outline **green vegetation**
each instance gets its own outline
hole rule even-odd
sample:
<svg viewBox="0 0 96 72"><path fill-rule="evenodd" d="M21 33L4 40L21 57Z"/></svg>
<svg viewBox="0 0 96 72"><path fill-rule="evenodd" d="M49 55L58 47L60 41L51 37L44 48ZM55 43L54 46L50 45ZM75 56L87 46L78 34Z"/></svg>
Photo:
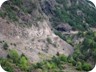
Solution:
<svg viewBox="0 0 96 72"><path fill-rule="evenodd" d="M15 0L13 1L12 1L14 5L21 6L22 2L23 4L22 0Z"/></svg>
<svg viewBox="0 0 96 72"><path fill-rule="evenodd" d="M6 42L3 44L3 48L6 50L7 50L9 46L8 45Z"/></svg>
<svg viewBox="0 0 96 72"><path fill-rule="evenodd" d="M35 70L37 70L37 72L61 72L65 69L64 65L70 65L77 69L77 70L84 71L88 71L92 69L92 66L88 60L92 61L89 59L91 58L95 63L96 61L96 32L91 31L90 28L91 27L96 27L96 9L93 7L94 5L90 2L86 0L85 2L81 2L80 0L79 1L77 5L77 0L74 1L72 0L72 4L68 6L68 0L56 0L58 4L59 5L54 6L53 12L52 12L53 14L50 20L52 24L53 28L54 31L56 35L57 35L64 40L73 46L74 46L75 50L73 54L67 57L64 55L60 55L52 57L52 58L53 59L44 61L34 64L30 64L30 63L26 57L27 56L21 55L20 56L16 50L8 50L8 44L4 42L4 43L3 48L8 51L8 55L6 59L1 58L0 60L0 64L1 64L3 68L9 72L14 72L15 70L15 69L27 72L31 72L32 71L36 72ZM23 21L25 25L30 26L33 24L27 19L27 15L30 16L32 15L32 18L34 18L32 14L33 10L37 8L35 4L31 2L33 1L31 0L27 1L28 5L26 4L21 0L13 0L11 1L10 1L4 5L0 12L0 17L4 18L8 18L10 20L15 22L16 21L18 22L19 19ZM73 30L76 30L81 31L77 34L79 35L63 35L62 32L55 30L58 25L64 23L62 24L67 23L71 26L72 26ZM73 40L75 37L79 38L83 38L85 39L81 42L77 44L74 44ZM49 37L46 39L49 44L53 44L54 47L56 47L56 44L51 42L53 41ZM42 19L41 17L37 17L38 22L41 18ZM10 44L15 46L17 45L15 44ZM89 3L92 5L93 5L93 6L90 6ZM38 10L41 12L43 11ZM36 25L37 27L37 22ZM0 42L1 43L3 43L3 42Z"/></svg>
<svg viewBox="0 0 96 72"><path fill-rule="evenodd" d="M76 67L77 65L76 69L78 70L82 70L82 63L81 62L77 62L77 63Z"/></svg>
<svg viewBox="0 0 96 72"><path fill-rule="evenodd" d="M61 72L65 69L67 68L63 68L65 67L63 66L67 64L68 65L73 65L75 69L76 67L77 70L84 71L88 71L92 69L91 65L88 63L84 61L83 62L81 61L76 62L76 60L73 60L75 59L71 57L73 56L67 57L65 55L62 55L58 56L54 56L52 59L52 60L45 61L38 63L34 66L36 70L37 69L42 69L42 71L46 72L43 70L46 70L48 72L49 71L56 72L61 71Z"/></svg>
<svg viewBox="0 0 96 72"><path fill-rule="evenodd" d="M52 44L52 42L51 38L48 37L47 40L48 43L51 44Z"/></svg>
<svg viewBox="0 0 96 72"><path fill-rule="evenodd" d="M19 0L11 0L13 1L9 1L5 3L0 11L0 17L5 18L10 21L14 22L18 22L19 25L23 27L27 27L25 26L29 27L33 24L29 22L29 19L25 19L24 15L25 16L29 16L27 15L32 14L33 10L37 9L36 6L32 1L32 0L25 1ZM25 23L23 23L21 24L23 25L19 24L19 20L21 20ZM27 4L24 3L28 2L27 3Z"/></svg>
<svg viewBox="0 0 96 72"><path fill-rule="evenodd" d="M6 59L0 58L0 63L3 68L7 71L10 72L15 72L13 71L17 69L18 70L27 71L28 70L30 65L29 64L28 59L23 55L19 55L17 51L15 50L9 50L8 57Z"/></svg>
<svg viewBox="0 0 96 72"><path fill-rule="evenodd" d="M85 37L84 38L83 42L80 43L75 46L75 51L72 56L72 59L76 61L77 62L79 62L75 65L77 65L77 68L75 69L79 70L83 70L88 71L92 69L91 63L90 65L88 62L89 59L91 62L90 58L91 56L92 61L94 61L95 63L96 59L96 39L95 41L96 37L96 32L89 31L87 32L85 34L85 32L79 35L81 36L79 37L83 36L81 37Z"/></svg>
<svg viewBox="0 0 96 72"><path fill-rule="evenodd" d="M61 39L66 40L66 38L61 32L55 31L53 32L61 38Z"/></svg>
<svg viewBox="0 0 96 72"><path fill-rule="evenodd" d="M61 61L67 62L67 57L63 55L60 55L59 57Z"/></svg>
<svg viewBox="0 0 96 72"><path fill-rule="evenodd" d="M61 37L61 38L65 40L69 43L75 47L73 55L69 56L68 59L68 63L71 63L74 67L75 65L76 69L82 71L82 70L87 71L91 70L92 68L92 66L89 62L88 64L88 59L89 61L91 57L92 61L94 61L95 63L96 59L96 32L94 32L90 30L88 31L82 32L82 31L78 33L78 34L74 36L72 35L62 35L62 33L58 32L56 32L57 35ZM73 42L75 36L79 36L77 37L80 38L84 38L84 40L78 44L74 44L74 40Z"/></svg>
<svg viewBox="0 0 96 72"><path fill-rule="evenodd" d="M59 19L60 17L60 20L64 22L68 22L69 18L69 16L67 12L65 11L67 10L62 9L57 7L55 11L56 14Z"/></svg>
<svg viewBox="0 0 96 72"><path fill-rule="evenodd" d="M63 22L64 23L68 23L75 29L83 31L88 29L88 26L92 26L92 27L96 26L96 17L95 19L96 15L96 8L95 10L94 6L90 6L89 3L90 2L86 0L86 4L84 1L84 5L81 1L76 0L77 1L72 1L71 4L71 6L66 5L68 4L68 1L64 0L56 0L58 4L59 3L61 5L56 6L55 10L54 11L55 15L56 16L52 17L53 24L52 24L55 29L57 25ZM79 3L80 4L75 3L78 1ZM62 4L63 7L61 7ZM91 4L93 5L92 2Z"/></svg>
<svg viewBox="0 0 96 72"><path fill-rule="evenodd" d="M17 50L10 50L9 55L10 56L6 59L0 59L0 62L3 68L8 71L10 72L14 72L16 66L16 69L20 69L22 71L27 72L34 71L38 71L39 70L41 72L51 72L49 71L54 72L59 72L57 71L61 72L65 69L67 68L63 66L66 65L72 66L73 65L75 69L75 66L77 70L81 70L88 71L92 69L91 65L90 64L85 62L86 61L80 62L81 61L75 62L77 61L73 58L71 57L73 56L66 57L65 55L53 56L51 60L45 60L41 62L39 62L35 64L29 64L28 59L23 55L20 56L16 51ZM15 56L17 57L14 57Z"/></svg>
<svg viewBox="0 0 96 72"><path fill-rule="evenodd" d="M12 64L12 62L11 64L9 59L1 59L0 57L0 63L4 70L8 71L9 72L14 72L14 68Z"/></svg>
<svg viewBox="0 0 96 72"><path fill-rule="evenodd" d="M63 64L61 60L60 61L59 57L53 57L52 60L49 60L38 63L35 65L35 69L39 69L37 68L42 69L43 72L46 72L44 71L49 72L51 72L49 71L54 72L58 72L59 70L59 72L63 70L62 66ZM64 63L64 60L63 61ZM62 69L61 70L61 68L62 68Z"/></svg>
<svg viewBox="0 0 96 72"><path fill-rule="evenodd" d="M68 43L72 45L73 45L72 42L72 38L73 40L74 36L68 35L63 35L62 32L58 32L57 30L53 32L60 37L60 38L64 40Z"/></svg>
<svg viewBox="0 0 96 72"><path fill-rule="evenodd" d="M67 62L67 57L62 55L59 57L60 56L54 57L53 56L52 60L48 60L40 62L35 64L29 65L29 63L27 59L24 55L20 56L19 55L19 59L18 57L16 61L15 59L17 58L14 58L11 54L10 56L12 56L7 58L8 59L0 59L0 64L1 64L3 68L9 72L14 72L15 68L18 69L18 68L22 71L28 72L36 70L38 70L38 69L42 72L48 71L46 72L51 71L53 72L62 71L63 69L62 65ZM10 53L15 55L17 57L18 54L17 54L16 50L11 50ZM16 62L17 61L19 62Z"/></svg>
<svg viewBox="0 0 96 72"><path fill-rule="evenodd" d="M22 0L18 0L17 2L17 0L13 0L13 1L10 2L10 1L4 5L1 11L0 12L0 16L4 18L7 16L9 19L9 20L14 21L18 21L18 19L15 7L13 7L14 5L20 6ZM12 5L13 5L13 6L12 6Z"/></svg>
<svg viewBox="0 0 96 72"><path fill-rule="evenodd" d="M90 57L95 63L96 61L96 32L91 31L90 28L91 27L96 27L96 8L95 10L94 5L91 2L87 1L83 2L83 3L80 1L79 0L77 5L76 1L78 0L74 1L72 1L71 6L65 5L68 4L68 1L64 0L56 0L60 5L57 6L56 7L54 11L55 15L56 16L52 17L53 25L52 23L53 27L54 28L55 28L61 23L68 23L73 27L73 31L74 29L80 31L77 35L63 35L63 32L59 32L58 30L54 30L55 34L59 36L61 38L66 41L70 44L75 47L75 51L72 56L69 56L68 58L68 62L72 64L72 65L76 67L77 70L81 70L81 71L83 70L88 71L92 69L91 66L90 62L89 64L88 61L89 59L90 61ZM79 42L77 43L79 44L75 44L74 41L75 40L80 38L80 39L84 38L84 40ZM93 5L93 6L90 6L89 3L92 5ZM62 4L62 7L61 5Z"/></svg>
<svg viewBox="0 0 96 72"><path fill-rule="evenodd" d="M84 63L82 66L83 70L87 71L91 70L91 65L87 63Z"/></svg>
<svg viewBox="0 0 96 72"><path fill-rule="evenodd" d="M24 70L28 70L28 59L27 61L26 57L22 56L20 59L20 64L19 64L21 69Z"/></svg>
<svg viewBox="0 0 96 72"><path fill-rule="evenodd" d="M96 48L96 39L95 41L96 37L96 32L94 32L90 31L85 34L87 35L84 35L84 42L83 40L82 45L81 43L78 49L81 53L82 54L84 55L80 57L85 58L84 59L84 60L89 59L87 58L92 57L94 61L96 61L95 58L96 58L95 54ZM85 57L83 57L83 56L84 56Z"/></svg>
<svg viewBox="0 0 96 72"><path fill-rule="evenodd" d="M15 21L17 21L18 20L16 14L14 10L12 10L12 7L8 4L7 6L7 3L4 7L5 12L4 10L4 12L6 16L4 17L8 16L10 20ZM2 13L1 16L3 15Z"/></svg>
<svg viewBox="0 0 96 72"><path fill-rule="evenodd" d="M19 56L16 50L10 50L8 56L9 58L13 60L14 63L18 63L19 57Z"/></svg>
<svg viewBox="0 0 96 72"><path fill-rule="evenodd" d="M84 62L83 64L80 62L77 63L77 68L75 69L80 70L88 71L92 69L92 66L88 63Z"/></svg>

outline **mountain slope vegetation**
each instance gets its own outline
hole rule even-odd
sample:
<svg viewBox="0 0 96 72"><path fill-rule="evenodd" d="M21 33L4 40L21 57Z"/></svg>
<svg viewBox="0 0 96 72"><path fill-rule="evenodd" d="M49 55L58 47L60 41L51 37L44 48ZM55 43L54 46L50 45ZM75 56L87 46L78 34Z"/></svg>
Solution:
<svg viewBox="0 0 96 72"><path fill-rule="evenodd" d="M91 1L87 0L10 0L6 2L5 2L0 10L0 63L5 70L9 72L86 72L92 70L96 62L96 13L96 8L94 4Z"/></svg>

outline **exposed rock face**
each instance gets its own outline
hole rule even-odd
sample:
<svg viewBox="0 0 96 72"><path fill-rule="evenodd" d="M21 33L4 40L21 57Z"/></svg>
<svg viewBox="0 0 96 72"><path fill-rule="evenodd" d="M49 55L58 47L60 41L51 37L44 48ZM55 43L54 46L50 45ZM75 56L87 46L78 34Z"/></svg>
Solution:
<svg viewBox="0 0 96 72"><path fill-rule="evenodd" d="M34 62L41 61L39 60L50 58L54 55L58 54L56 53L65 54L67 56L73 53L73 47L61 39L53 33L48 25L49 22L50 24L50 22L46 20L40 21L37 22L38 27L33 25L31 26L33 27L27 28L26 27L24 28L20 27L20 26L13 23L9 22L8 21L1 18L0 19L0 41L4 41L8 43L10 49L15 49L13 48L17 49L20 54L23 53L28 57L31 62L33 61ZM15 46L10 44L13 43L17 45ZM1 46L0 52L1 51L3 50ZM4 54L2 55L1 53L0 55L3 56ZM6 52L5 55L6 56Z"/></svg>
<svg viewBox="0 0 96 72"><path fill-rule="evenodd" d="M72 27L68 24L59 24L56 29L59 31L64 31L68 32L72 30Z"/></svg>

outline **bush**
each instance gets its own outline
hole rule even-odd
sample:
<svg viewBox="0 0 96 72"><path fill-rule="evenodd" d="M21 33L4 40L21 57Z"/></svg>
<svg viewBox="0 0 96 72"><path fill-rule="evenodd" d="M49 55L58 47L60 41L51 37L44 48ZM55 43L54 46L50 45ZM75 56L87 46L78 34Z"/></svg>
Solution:
<svg viewBox="0 0 96 72"><path fill-rule="evenodd" d="M14 5L21 6L22 2L22 0L14 0L12 1Z"/></svg>
<svg viewBox="0 0 96 72"><path fill-rule="evenodd" d="M43 69L43 67L42 66L46 63L42 62L39 62L41 63L36 63L36 66L35 64L34 68L38 68Z"/></svg>
<svg viewBox="0 0 96 72"><path fill-rule="evenodd" d="M81 62L77 62L76 69L78 70L82 70L82 63Z"/></svg>
<svg viewBox="0 0 96 72"><path fill-rule="evenodd" d="M59 57L61 61L66 62L67 62L67 57L64 55L60 55Z"/></svg>
<svg viewBox="0 0 96 72"><path fill-rule="evenodd" d="M51 62L47 62L46 64L48 69L52 69L57 67L56 66L54 62L49 63Z"/></svg>
<svg viewBox="0 0 96 72"><path fill-rule="evenodd" d="M72 44L72 38L70 36L66 38L67 43Z"/></svg>
<svg viewBox="0 0 96 72"><path fill-rule="evenodd" d="M86 71L90 71L92 67L91 66L89 63L85 63L82 65L82 69Z"/></svg>
<svg viewBox="0 0 96 72"><path fill-rule="evenodd" d="M8 55L10 59L12 59L14 63L18 63L19 57L19 56L16 50L10 50Z"/></svg>
<svg viewBox="0 0 96 72"><path fill-rule="evenodd" d="M51 44L52 44L52 42L51 38L48 37L47 40L48 43Z"/></svg>
<svg viewBox="0 0 96 72"><path fill-rule="evenodd" d="M4 49L7 50L9 46L7 46L9 45L5 42L3 46Z"/></svg>
<svg viewBox="0 0 96 72"><path fill-rule="evenodd" d="M0 12L0 17L4 18L5 16L5 12L1 11Z"/></svg>
<svg viewBox="0 0 96 72"><path fill-rule="evenodd" d="M71 56L67 56L69 57L67 59L69 63L72 63L74 60L75 59Z"/></svg>
<svg viewBox="0 0 96 72"><path fill-rule="evenodd" d="M76 61L74 59L72 62L73 67L74 66L76 66Z"/></svg>
<svg viewBox="0 0 96 72"><path fill-rule="evenodd" d="M56 31L53 32L61 38L61 39L66 40L65 36L61 34L63 33Z"/></svg>
<svg viewBox="0 0 96 72"><path fill-rule="evenodd" d="M22 56L20 59L19 63L21 63L19 65L22 70L28 70L29 66L28 65L28 59L27 61L26 57Z"/></svg>
<svg viewBox="0 0 96 72"><path fill-rule="evenodd" d="M6 17L7 15L9 19L13 21L17 21L18 20L16 14L14 10L11 9L13 8L9 5L7 3L4 7L5 11L4 10Z"/></svg>
<svg viewBox="0 0 96 72"><path fill-rule="evenodd" d="M52 62L54 62L57 66L60 65L60 58L58 58L54 56L52 58Z"/></svg>
<svg viewBox="0 0 96 72"><path fill-rule="evenodd" d="M6 59L2 59L1 61L1 65L3 68L5 70L9 72L14 72L14 70L12 64Z"/></svg>
<svg viewBox="0 0 96 72"><path fill-rule="evenodd" d="M65 9L59 8L57 7L55 10L56 17L59 19L60 19L61 22L68 22L70 20L69 15Z"/></svg>

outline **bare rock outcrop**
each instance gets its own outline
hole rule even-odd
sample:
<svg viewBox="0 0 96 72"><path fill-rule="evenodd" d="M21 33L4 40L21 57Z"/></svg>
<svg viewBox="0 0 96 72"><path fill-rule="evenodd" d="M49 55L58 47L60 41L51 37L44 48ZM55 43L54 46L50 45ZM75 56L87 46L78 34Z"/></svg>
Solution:
<svg viewBox="0 0 96 72"><path fill-rule="evenodd" d="M31 62L35 62L40 61L43 59L48 59L57 54L57 53L64 54L67 56L73 53L73 47L61 39L53 33L48 25L49 22L47 20L39 21L37 22L38 26L39 27L37 27L33 25L31 26L33 27L27 28L23 28L15 24L10 22L8 24L7 20L5 20L1 18L0 19L0 41L6 41L8 44L10 49L15 49L13 48L17 49L20 54L22 53L28 57ZM1 46L0 52L2 50L3 50ZM11 44L14 43L15 45L15 46ZM0 55L4 56L1 54L0 54Z"/></svg>

